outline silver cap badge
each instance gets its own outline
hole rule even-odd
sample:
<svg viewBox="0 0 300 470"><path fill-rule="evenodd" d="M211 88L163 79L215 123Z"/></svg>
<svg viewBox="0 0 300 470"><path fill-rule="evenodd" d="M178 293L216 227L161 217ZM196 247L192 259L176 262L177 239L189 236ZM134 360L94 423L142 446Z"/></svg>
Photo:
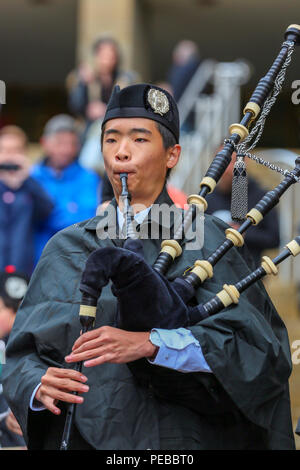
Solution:
<svg viewBox="0 0 300 470"><path fill-rule="evenodd" d="M162 116L168 112L170 108L169 106L169 102L167 97L164 93L159 90L152 88L151 88L148 93L147 98L150 105L154 112L159 114Z"/></svg>

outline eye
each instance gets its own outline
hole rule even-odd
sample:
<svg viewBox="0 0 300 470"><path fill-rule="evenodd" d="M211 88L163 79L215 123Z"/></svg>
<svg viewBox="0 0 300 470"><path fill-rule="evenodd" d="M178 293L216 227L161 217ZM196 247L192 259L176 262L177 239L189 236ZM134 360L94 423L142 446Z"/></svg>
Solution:
<svg viewBox="0 0 300 470"><path fill-rule="evenodd" d="M107 138L106 140L105 138L105 143L112 143L116 142L116 139L112 138Z"/></svg>
<svg viewBox="0 0 300 470"><path fill-rule="evenodd" d="M135 141L140 143L147 142L147 139L143 138L136 138Z"/></svg>

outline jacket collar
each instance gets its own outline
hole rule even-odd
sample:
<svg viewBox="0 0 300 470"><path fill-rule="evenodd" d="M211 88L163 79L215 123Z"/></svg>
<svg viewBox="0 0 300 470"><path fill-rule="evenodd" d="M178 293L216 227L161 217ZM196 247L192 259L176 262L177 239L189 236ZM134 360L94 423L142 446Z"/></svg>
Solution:
<svg viewBox="0 0 300 470"><path fill-rule="evenodd" d="M84 226L85 230L96 231L99 222L105 218L107 219L104 225L101 226L105 229L115 227L117 223L116 217L117 211L117 202L115 198L113 198L109 205L110 206L114 207L115 211L111 212L115 213L115 217L108 217L109 211L105 210L95 217L89 220L89 222ZM178 210L178 215L182 213L182 209L177 208L174 203L169 196L165 185L162 191L158 197L153 204L166 204L170 206L174 206L176 214ZM167 221L160 220L159 225L166 228L170 229L174 226L174 221L172 217L172 219ZM148 220L152 219L151 218L151 209L148 215Z"/></svg>
<svg viewBox="0 0 300 470"><path fill-rule="evenodd" d="M42 168L43 172L55 177L71 179L78 174L78 169L80 168L77 157L68 165L62 169L61 170L57 170L50 166L49 163L49 157L47 156L46 155L40 164L40 168Z"/></svg>

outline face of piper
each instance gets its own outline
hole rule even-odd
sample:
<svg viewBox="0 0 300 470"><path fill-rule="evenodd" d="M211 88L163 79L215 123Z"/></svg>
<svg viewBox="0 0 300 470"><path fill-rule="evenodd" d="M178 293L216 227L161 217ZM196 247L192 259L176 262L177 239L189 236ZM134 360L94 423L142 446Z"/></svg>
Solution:
<svg viewBox="0 0 300 470"><path fill-rule="evenodd" d="M155 121L144 118L117 118L108 121L103 130L103 136L102 149L105 166L108 176L112 184L115 196L118 202L121 191L121 184L119 175L124 172L128 173L128 188L132 197L131 204L142 204L147 207L151 205L161 192L165 182L167 169L172 168L177 164L180 154L181 148L178 144L165 150L163 143L163 139L158 129Z"/></svg>

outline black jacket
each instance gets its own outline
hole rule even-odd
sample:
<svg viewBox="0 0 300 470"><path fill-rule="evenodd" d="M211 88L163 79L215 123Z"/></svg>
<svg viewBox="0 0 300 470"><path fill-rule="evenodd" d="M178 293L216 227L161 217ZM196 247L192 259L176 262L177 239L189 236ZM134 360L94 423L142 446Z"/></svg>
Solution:
<svg viewBox="0 0 300 470"><path fill-rule="evenodd" d="M76 425L83 438L96 449L132 450L145 449L294 449L294 441L291 423L288 380L291 370L289 343L285 326L275 310L262 285L258 283L242 295L239 304L201 322L190 329L199 342L213 374L199 373L186 374L151 365L145 360L135 361L141 372L135 377L127 364L110 364L84 369L90 388L83 404L77 407ZM29 412L28 405L32 392L49 366L68 367L63 361L80 331L78 312L81 298L79 283L88 255L98 247L119 245L121 240L98 240L114 220L102 224L105 228L99 229L99 223L105 217L101 215L72 226L55 235L49 242L33 275L28 292L18 313L7 349L7 362L4 368L4 390L7 400L20 423L30 448L43 448L43 438L52 425L58 431L62 426L61 418L47 412ZM249 272L246 250L231 249L215 268L215 277L207 282L197 291L197 302L203 302L209 299L221 289L224 282L233 283ZM172 279L180 275L198 258L206 258L224 238L225 224L210 216L205 216L205 248L196 252L186 249L169 270L168 277ZM116 325L116 300L108 285L103 291L98 306L95 327ZM146 260L152 265L160 248L160 239L143 241ZM164 190L157 202L172 203ZM189 399L184 406L181 402L186 392Z"/></svg>

